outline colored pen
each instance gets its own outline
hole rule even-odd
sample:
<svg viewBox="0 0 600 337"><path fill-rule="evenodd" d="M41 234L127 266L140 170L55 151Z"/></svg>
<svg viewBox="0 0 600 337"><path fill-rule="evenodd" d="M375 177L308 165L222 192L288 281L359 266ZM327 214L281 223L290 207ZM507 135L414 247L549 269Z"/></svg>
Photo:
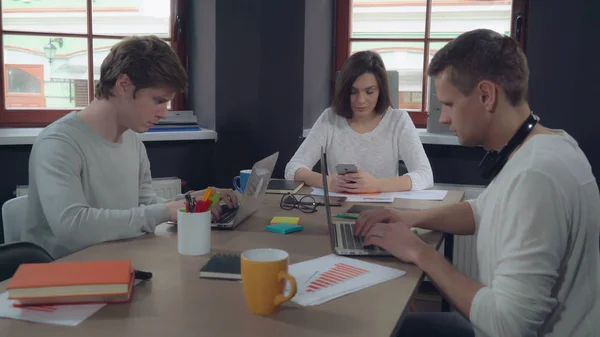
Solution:
<svg viewBox="0 0 600 337"><path fill-rule="evenodd" d="M205 192L202 200L205 201L209 200L210 197L212 193L212 188L210 187L208 187Z"/></svg>
<svg viewBox="0 0 600 337"><path fill-rule="evenodd" d="M186 209L188 213L191 212L195 212L195 198L193 198L188 192L185 196L186 202Z"/></svg>
<svg viewBox="0 0 600 337"><path fill-rule="evenodd" d="M220 199L220 193L219 191L215 191L210 198L211 204L210 203L210 208L214 207L215 206L219 203Z"/></svg>
<svg viewBox="0 0 600 337"><path fill-rule="evenodd" d="M349 219L358 219L358 215L344 214L336 214L335 217Z"/></svg>
<svg viewBox="0 0 600 337"><path fill-rule="evenodd" d="M202 212L202 208L204 204L203 201L197 201L194 206L193 214L194 213L200 213Z"/></svg>
<svg viewBox="0 0 600 337"><path fill-rule="evenodd" d="M202 208L202 212L206 212L210 210L211 206L211 201L209 200L205 201L204 200Z"/></svg>

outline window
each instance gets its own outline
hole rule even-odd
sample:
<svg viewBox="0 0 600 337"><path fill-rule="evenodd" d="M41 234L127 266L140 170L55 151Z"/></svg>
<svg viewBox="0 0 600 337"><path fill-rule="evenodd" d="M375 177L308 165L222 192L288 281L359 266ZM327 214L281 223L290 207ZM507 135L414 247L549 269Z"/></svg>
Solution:
<svg viewBox="0 0 600 337"><path fill-rule="evenodd" d="M335 68L339 71L351 53L363 50L374 50L380 54L388 70L394 70L399 72L398 102L394 102L395 107L407 109L417 127L425 127L427 119L427 103L429 80L426 74L429 62L435 53L449 41L464 32L478 28L488 28L517 38L525 49L525 20L527 9L527 0L405 0L401 1L385 0L336 0L336 47Z"/></svg>
<svg viewBox="0 0 600 337"><path fill-rule="evenodd" d="M0 39L2 50L0 61L4 65L0 85L0 126L45 126L69 112L86 107L94 96L94 84L99 78L101 64L113 45L126 36L155 34L171 45L186 67L186 53L181 21L187 1L180 0L1 0ZM177 95L170 106L174 109L183 109L185 104L183 95Z"/></svg>

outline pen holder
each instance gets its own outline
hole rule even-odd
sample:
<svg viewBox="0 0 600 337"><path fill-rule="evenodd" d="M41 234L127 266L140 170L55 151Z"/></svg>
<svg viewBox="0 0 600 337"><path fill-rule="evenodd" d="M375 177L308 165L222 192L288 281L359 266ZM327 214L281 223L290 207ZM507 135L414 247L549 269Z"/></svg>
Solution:
<svg viewBox="0 0 600 337"><path fill-rule="evenodd" d="M178 246L178 252L183 255L190 255L195 256L207 254L210 252L211 240L211 214L210 210L205 212L197 213L186 212L185 209L180 209L177 216Z"/></svg>

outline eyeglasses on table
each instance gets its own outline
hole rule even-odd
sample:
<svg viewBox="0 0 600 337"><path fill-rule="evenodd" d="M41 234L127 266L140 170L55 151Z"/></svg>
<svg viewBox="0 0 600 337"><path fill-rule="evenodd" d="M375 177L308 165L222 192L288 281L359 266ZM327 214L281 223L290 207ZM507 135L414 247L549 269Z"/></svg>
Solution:
<svg viewBox="0 0 600 337"><path fill-rule="evenodd" d="M310 195L297 196L291 193L287 193L282 196L280 203L280 208L287 210L291 210L297 207L301 211L307 213L313 213L317 211L318 204L314 198Z"/></svg>

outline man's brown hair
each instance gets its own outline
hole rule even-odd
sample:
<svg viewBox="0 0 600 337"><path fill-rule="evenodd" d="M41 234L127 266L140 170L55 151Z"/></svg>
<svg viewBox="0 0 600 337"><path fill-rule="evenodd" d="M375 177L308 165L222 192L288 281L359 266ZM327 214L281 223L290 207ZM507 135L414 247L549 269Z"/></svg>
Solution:
<svg viewBox="0 0 600 337"><path fill-rule="evenodd" d="M165 88L177 93L186 92L188 84L187 75L177 56L173 50L167 43L156 36L136 36L126 38L114 45L105 59L102 63L100 71L100 78L95 88L95 97L107 99L114 95L112 91L119 75L127 74L135 88L133 98L138 90L148 88Z"/></svg>
<svg viewBox="0 0 600 337"><path fill-rule="evenodd" d="M378 101L374 111L378 114L382 114L392 105L391 102L387 74L383 61L378 53L371 51L361 51L352 55L343 66L336 82L334 97L332 105L334 112L340 116L347 118L352 118L353 114L350 103L350 99L352 92L352 87L357 78L364 73L372 73L376 79L378 84L379 94Z"/></svg>
<svg viewBox="0 0 600 337"><path fill-rule="evenodd" d="M447 70L452 84L464 95L469 95L478 83L483 80L488 80L495 83L503 89L511 105L516 107L526 100L528 85L529 70L526 57L518 43L512 38L488 29L476 29L462 34L439 50L432 59L428 72L428 76L436 76Z"/></svg>

